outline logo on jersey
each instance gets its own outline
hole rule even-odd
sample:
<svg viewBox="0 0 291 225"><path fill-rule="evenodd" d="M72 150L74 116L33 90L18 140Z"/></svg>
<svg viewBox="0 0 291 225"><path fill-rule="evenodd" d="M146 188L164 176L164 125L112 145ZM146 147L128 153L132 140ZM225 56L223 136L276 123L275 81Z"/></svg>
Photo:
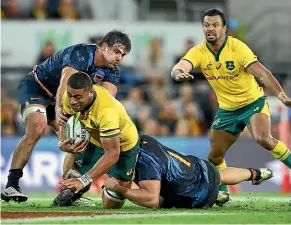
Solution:
<svg viewBox="0 0 291 225"><path fill-rule="evenodd" d="M205 70L212 70L212 65L210 61L207 66L205 66L207 67L203 69Z"/></svg>
<svg viewBox="0 0 291 225"><path fill-rule="evenodd" d="M261 107L256 107L253 111L255 112L259 110L260 108Z"/></svg>
<svg viewBox="0 0 291 225"><path fill-rule="evenodd" d="M31 97L31 99L32 101L40 99L41 98L37 98Z"/></svg>
<svg viewBox="0 0 291 225"><path fill-rule="evenodd" d="M230 76L226 75L222 76L213 76L215 75L209 76L211 75L204 74L204 76L205 76L207 80L222 80L220 79L226 80L230 80L235 78L239 76L239 74L232 75Z"/></svg>
<svg viewBox="0 0 291 225"><path fill-rule="evenodd" d="M90 119L90 124L92 127L93 128L97 129L97 127L95 123Z"/></svg>
<svg viewBox="0 0 291 225"><path fill-rule="evenodd" d="M234 61L227 61L225 62L226 64L226 68L229 70L233 70L235 68Z"/></svg>
<svg viewBox="0 0 291 225"><path fill-rule="evenodd" d="M222 64L220 63L219 62L216 66L216 69L220 69Z"/></svg>
<svg viewBox="0 0 291 225"><path fill-rule="evenodd" d="M75 161L75 165L76 164L80 167L84 166L83 165L83 159L82 159Z"/></svg>
<svg viewBox="0 0 291 225"><path fill-rule="evenodd" d="M221 121L221 119L219 118L217 119L213 122L213 126L214 125L218 126Z"/></svg>
<svg viewBox="0 0 291 225"><path fill-rule="evenodd" d="M46 112L39 110L41 109L37 109L36 112L37 113L44 114Z"/></svg>
<svg viewBox="0 0 291 225"><path fill-rule="evenodd" d="M132 174L133 170L131 169L130 168L127 172L127 174L128 176Z"/></svg>
<svg viewBox="0 0 291 225"><path fill-rule="evenodd" d="M93 81L96 83L98 83L102 82L102 81L104 77L104 76L97 74L93 77Z"/></svg>
<svg viewBox="0 0 291 225"><path fill-rule="evenodd" d="M203 75L205 76L207 80L214 80L215 78L215 76L211 76L206 74Z"/></svg>

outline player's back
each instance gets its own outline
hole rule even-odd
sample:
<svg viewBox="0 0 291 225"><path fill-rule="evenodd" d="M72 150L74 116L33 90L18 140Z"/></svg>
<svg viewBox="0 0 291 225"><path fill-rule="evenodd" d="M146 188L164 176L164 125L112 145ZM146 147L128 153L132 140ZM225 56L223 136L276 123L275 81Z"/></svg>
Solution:
<svg viewBox="0 0 291 225"><path fill-rule="evenodd" d="M79 71L88 71L89 67L93 65L93 61L96 48L96 45L78 44L77 45L73 45L63 49L59 50L56 52L44 62L34 68L35 76L36 80L44 86L49 91L55 96L58 87L60 83L61 75L63 67L71 67Z"/></svg>
<svg viewBox="0 0 291 225"><path fill-rule="evenodd" d="M168 208L172 207L181 208L190 208L194 207L203 201L206 197L208 193L207 169L203 160L193 156L185 156L163 145L153 138L146 135L141 135L140 138L142 148L137 163L137 181L144 180L161 180L161 189L160 194L164 200L162 207Z"/></svg>

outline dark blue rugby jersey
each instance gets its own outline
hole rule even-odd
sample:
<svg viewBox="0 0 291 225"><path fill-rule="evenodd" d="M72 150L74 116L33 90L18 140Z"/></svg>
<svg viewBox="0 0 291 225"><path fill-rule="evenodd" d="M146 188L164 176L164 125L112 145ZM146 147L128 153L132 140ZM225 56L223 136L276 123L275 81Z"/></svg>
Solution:
<svg viewBox="0 0 291 225"><path fill-rule="evenodd" d="M200 159L194 156L185 156L163 145L153 138L146 135L141 135L141 150L136 167L136 182L147 180L161 180L161 188L160 195L164 200L162 207L167 208L175 207L178 208L189 208L194 207L203 201L207 197L209 184L206 164Z"/></svg>
<svg viewBox="0 0 291 225"><path fill-rule="evenodd" d="M119 81L120 76L118 67L113 69L109 68L102 67L98 67L94 66L94 56L97 46L95 45L81 44L77 44L60 50L55 53L49 58L44 62L36 67L34 75L35 75L37 81L54 96L55 96L60 83L62 69L65 67L71 67L79 71L87 72L91 77L94 83L99 83L102 81L106 81L117 85Z"/></svg>

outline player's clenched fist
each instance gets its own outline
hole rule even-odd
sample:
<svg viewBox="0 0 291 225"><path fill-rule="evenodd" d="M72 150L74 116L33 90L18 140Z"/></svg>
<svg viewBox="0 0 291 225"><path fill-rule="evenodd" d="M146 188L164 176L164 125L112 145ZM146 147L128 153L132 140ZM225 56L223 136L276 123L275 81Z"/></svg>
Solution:
<svg viewBox="0 0 291 225"><path fill-rule="evenodd" d="M70 138L69 140L59 141L58 145L59 149L65 152L72 153L72 154L76 154L83 153L86 149L88 142L88 140L84 139L81 140L72 144L72 140Z"/></svg>

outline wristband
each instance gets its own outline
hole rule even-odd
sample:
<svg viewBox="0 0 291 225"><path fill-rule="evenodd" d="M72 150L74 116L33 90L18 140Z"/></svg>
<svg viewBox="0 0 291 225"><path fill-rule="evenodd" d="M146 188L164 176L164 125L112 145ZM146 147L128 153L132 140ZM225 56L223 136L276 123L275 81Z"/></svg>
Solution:
<svg viewBox="0 0 291 225"><path fill-rule="evenodd" d="M82 183L84 186L85 187L92 183L93 181L91 177L86 173L83 175L79 178L78 178Z"/></svg>
<svg viewBox="0 0 291 225"><path fill-rule="evenodd" d="M281 101L286 98L287 98L287 96L283 91L279 93L277 97L280 101Z"/></svg>

